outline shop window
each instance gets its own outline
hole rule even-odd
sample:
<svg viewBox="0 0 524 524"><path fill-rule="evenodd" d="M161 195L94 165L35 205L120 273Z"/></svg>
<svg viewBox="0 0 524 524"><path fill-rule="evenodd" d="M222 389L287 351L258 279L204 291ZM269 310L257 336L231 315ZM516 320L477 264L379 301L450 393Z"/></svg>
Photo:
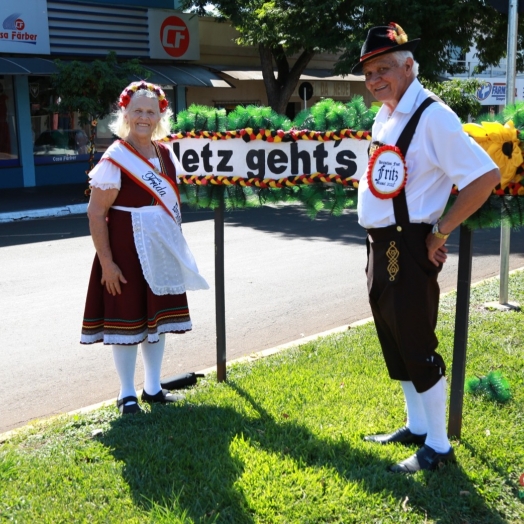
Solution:
<svg viewBox="0 0 524 524"><path fill-rule="evenodd" d="M30 76L29 81L31 119L35 164L41 164L76 161L87 161L89 157L89 138L90 124L81 125L78 113L67 113L57 112L55 108L59 100L53 93L50 77L36 77ZM103 152L114 139L107 126L109 117L99 121L95 138L95 149L97 153Z"/></svg>
<svg viewBox="0 0 524 524"><path fill-rule="evenodd" d="M13 80L12 76L4 76L0 75L0 167L9 167L19 165L16 125L14 95Z"/></svg>
<svg viewBox="0 0 524 524"><path fill-rule="evenodd" d="M169 103L169 106L173 112L175 116L175 121L176 119L176 115L178 111L175 93L175 90L172 85L160 85L163 90Z"/></svg>

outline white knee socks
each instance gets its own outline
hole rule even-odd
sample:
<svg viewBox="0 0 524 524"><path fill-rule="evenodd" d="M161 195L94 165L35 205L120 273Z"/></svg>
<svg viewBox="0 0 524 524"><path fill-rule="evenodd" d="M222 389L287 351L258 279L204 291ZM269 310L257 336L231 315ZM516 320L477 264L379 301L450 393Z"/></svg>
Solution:
<svg viewBox="0 0 524 524"><path fill-rule="evenodd" d="M427 433L427 424L426 415L420 394L416 390L412 382L410 381L401 381L401 383L405 397L407 413L407 422L406 426L410 429L411 432L417 435L422 435Z"/></svg>
<svg viewBox="0 0 524 524"><path fill-rule="evenodd" d="M165 344L165 334L160 334L158 343L149 343L146 341L142 342L141 347L144 366L144 391L150 395L155 395L161 390L160 377Z"/></svg>
<svg viewBox="0 0 524 524"><path fill-rule="evenodd" d="M427 419L427 435L425 443L439 453L446 453L450 450L451 446L447 436L446 421L446 380L443 376L432 388L420 394L421 399Z"/></svg>
<svg viewBox="0 0 524 524"><path fill-rule="evenodd" d="M115 366L120 379L121 387L118 398L120 399L129 396L136 396L136 392L134 382L137 353L137 345L113 345L112 347Z"/></svg>

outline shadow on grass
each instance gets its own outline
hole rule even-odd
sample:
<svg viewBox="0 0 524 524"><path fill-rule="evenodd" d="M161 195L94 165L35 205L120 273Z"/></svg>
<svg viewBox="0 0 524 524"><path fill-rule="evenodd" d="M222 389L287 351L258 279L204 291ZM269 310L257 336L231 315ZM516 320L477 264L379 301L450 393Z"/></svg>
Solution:
<svg viewBox="0 0 524 524"><path fill-rule="evenodd" d="M233 382L228 386L248 405L253 416L242 415L236 408L207 405L153 406L151 413L117 419L99 439L123 465L123 475L130 488L136 505L147 511L161 512L164 522L174 522L176 518L191 519L196 522L252 523L262 518L250 504L237 482L244 474L244 463L232 455L231 446L236 437L241 437L255 448L291 459L301 469L334 468L341 478L377 496L376 503L385 508L389 517L409 497L409 507L437 523L459 523L468 522L498 524L505 522L497 513L488 508L460 467L447 467L437 473L426 473L423 479L389 473L386 468L392 463L375 455L377 448L370 444L357 449L342 439L337 441L320 439L307 428L285 419L278 421L244 390ZM340 522L361 522L340 504ZM322 504L322 500L315 502L304 500L303 504ZM387 497L392 497L398 502L391 504ZM415 451L406 448L406 456ZM461 497L460 491L470 493ZM328 520L333 521L332 513Z"/></svg>

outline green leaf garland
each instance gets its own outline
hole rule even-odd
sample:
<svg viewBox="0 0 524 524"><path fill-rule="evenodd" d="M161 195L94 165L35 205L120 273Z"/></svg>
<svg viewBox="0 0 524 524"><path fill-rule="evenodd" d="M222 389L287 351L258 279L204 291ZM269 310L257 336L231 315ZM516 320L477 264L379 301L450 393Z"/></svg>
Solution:
<svg viewBox="0 0 524 524"><path fill-rule="evenodd" d="M365 105L363 97L359 95L344 103L330 99L321 100L310 108L299 112L293 121L267 107L251 105L238 107L227 116L225 110L194 104L178 114L173 126L175 133L197 131L220 132L233 131L251 128L256 135L261 129L274 131L306 130L322 132L348 130L370 131L379 107L374 105L369 108ZM243 187L239 185L209 185L181 184L180 188L191 207L215 209L220 204L219 192L223 190L226 209L239 209L283 202L298 202L303 204L308 215L313 218L323 209L334 215L340 215L345 209L357 207L357 191L355 187L318 182L314 184L277 188ZM524 225L524 198L500 194L491 196L484 205L464 223L472 229L498 227L502 222L516 229ZM483 114L478 117L477 122L488 121L498 121L502 123L512 120L524 140L524 101L506 107L501 115ZM448 208L457 196L451 195Z"/></svg>
<svg viewBox="0 0 524 524"><path fill-rule="evenodd" d="M466 380L466 391L474 395L484 396L488 399L502 404L508 402L511 398L511 393L509 383L502 375L500 371L490 371L487 376L473 377Z"/></svg>

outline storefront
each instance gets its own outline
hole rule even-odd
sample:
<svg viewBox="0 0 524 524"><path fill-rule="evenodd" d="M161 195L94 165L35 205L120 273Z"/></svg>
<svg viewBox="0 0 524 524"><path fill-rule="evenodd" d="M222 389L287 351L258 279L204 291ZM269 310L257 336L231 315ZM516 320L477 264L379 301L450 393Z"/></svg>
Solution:
<svg viewBox="0 0 524 524"><path fill-rule="evenodd" d="M0 188L11 188L84 182L88 156L88 127L80 125L78 116L57 112L57 100L51 89L51 75L56 72L55 59L91 61L106 56L109 51L115 51L119 60L137 57L150 73L149 80L162 85L175 111L186 108L186 89L193 87L230 89L230 85L216 74L198 65L200 39L198 18L173 10L173 0L113 0L106 2L95 0L82 1L66 0L17 0L17 3L0 3L0 71ZM98 158L113 138L105 120L98 124L95 146Z"/></svg>
<svg viewBox="0 0 524 524"><path fill-rule="evenodd" d="M237 35L232 27L209 18L199 18L173 9L177 2L172 0L54 0L16 0L16 5L11 2L0 2L0 105L0 189L84 182L88 156L88 128L79 124L78 115L57 113L57 101L51 89L51 75L56 72L55 59L90 61L103 58L112 50L120 61L137 57L150 74L149 81L162 85L174 111L178 112L193 103L230 108L240 104L268 104L256 49L237 46L234 42ZM362 79L358 77L332 77L329 72L336 59L333 55L318 55L300 80L311 82L314 90L309 106L324 96L346 101L356 94L366 95ZM95 144L98 158L113 139L105 119L98 123ZM293 117L304 105L296 91L287 106Z"/></svg>

